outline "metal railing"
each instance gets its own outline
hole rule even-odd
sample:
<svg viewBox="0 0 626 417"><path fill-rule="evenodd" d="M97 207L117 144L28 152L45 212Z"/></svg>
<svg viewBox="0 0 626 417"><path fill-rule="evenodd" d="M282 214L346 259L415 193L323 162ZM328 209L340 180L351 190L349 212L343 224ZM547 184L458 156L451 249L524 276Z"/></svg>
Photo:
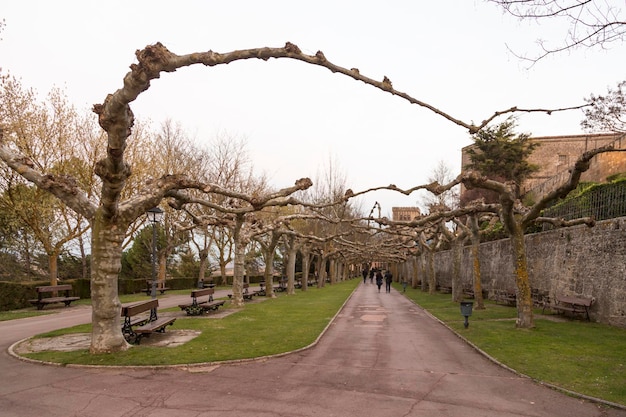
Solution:
<svg viewBox="0 0 626 417"><path fill-rule="evenodd" d="M626 181L620 181L618 182L598 185L580 195L566 200L559 204L544 210L543 216L570 220L583 217L592 217L596 220L604 220L619 217L626 216Z"/></svg>

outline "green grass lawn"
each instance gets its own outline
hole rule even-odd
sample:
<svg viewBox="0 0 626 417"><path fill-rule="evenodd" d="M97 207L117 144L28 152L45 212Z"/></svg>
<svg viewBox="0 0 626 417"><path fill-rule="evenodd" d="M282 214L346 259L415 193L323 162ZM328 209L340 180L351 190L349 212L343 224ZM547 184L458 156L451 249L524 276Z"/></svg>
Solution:
<svg viewBox="0 0 626 417"><path fill-rule="evenodd" d="M199 336L181 346L166 349L140 345L126 351L107 355L90 355L86 350L71 352L43 352L28 354L29 358L61 363L112 365L144 365L187 364L250 358L287 352L307 346L316 339L358 284L359 280L351 280L320 289L311 288L304 292L298 291L296 296L287 296L281 295L275 299L269 299L259 303L246 304L245 309L220 319L208 319L204 317L185 317L177 319L174 327L178 330L186 329L201 331ZM44 334L38 337L49 337L70 333L90 332L91 326L87 324ZM123 303L135 301L130 297L121 299Z"/></svg>
<svg viewBox="0 0 626 417"><path fill-rule="evenodd" d="M4 321L25 318L39 316L54 313L54 311L48 311L28 309L24 309L22 310L4 311L0 312L0 321Z"/></svg>
<svg viewBox="0 0 626 417"><path fill-rule="evenodd" d="M573 391L615 403L626 405L626 329L578 320L562 320L558 317L536 311L534 330L515 328L516 309L487 301L485 310L473 310L468 330L464 328L459 305L452 302L449 294L428 295L420 290L408 288L406 295L462 336L498 361L527 376ZM249 304L242 310L221 319L184 317L176 321L175 328L202 331L201 335L182 346L168 349L139 345L125 352L107 355L91 355L86 351L64 352L45 352L29 354L31 358L61 363L112 365L150 365L195 363L241 359L281 353L304 347L312 343L345 301L360 280L356 279L319 289L312 288L305 292L298 291L296 296L281 295L277 298ZM68 333L90 332L91 325L82 325L42 335L46 337ZM146 299L146 295L122 296L123 303Z"/></svg>

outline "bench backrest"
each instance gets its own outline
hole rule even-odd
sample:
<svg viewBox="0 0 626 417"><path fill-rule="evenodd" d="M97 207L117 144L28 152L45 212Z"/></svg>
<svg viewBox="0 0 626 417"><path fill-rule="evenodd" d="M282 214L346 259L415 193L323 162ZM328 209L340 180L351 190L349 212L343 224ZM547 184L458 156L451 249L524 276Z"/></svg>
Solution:
<svg viewBox="0 0 626 417"><path fill-rule="evenodd" d="M214 293L214 289L212 288L208 288L206 289L202 289L192 290L191 295L192 298L196 298L201 297L207 295L213 295Z"/></svg>
<svg viewBox="0 0 626 417"><path fill-rule="evenodd" d="M68 291L72 289L72 286L68 284L67 284L62 285L46 286L42 286L36 287L37 294L38 293L54 292L63 291Z"/></svg>
<svg viewBox="0 0 626 417"><path fill-rule="evenodd" d="M158 307L158 299L150 299L152 300L135 303L130 304L122 306L121 313L121 317L131 317L144 312Z"/></svg>
<svg viewBox="0 0 626 417"><path fill-rule="evenodd" d="M557 294L556 298L558 302L562 302L575 304L584 306L589 307L591 306L594 300L594 298L584 298L565 296L558 296Z"/></svg>

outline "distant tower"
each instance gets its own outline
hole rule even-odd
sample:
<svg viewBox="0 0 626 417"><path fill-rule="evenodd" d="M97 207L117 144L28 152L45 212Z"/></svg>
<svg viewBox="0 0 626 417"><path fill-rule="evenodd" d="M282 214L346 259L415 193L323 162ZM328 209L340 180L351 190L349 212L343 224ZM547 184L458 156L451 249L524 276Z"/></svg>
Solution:
<svg viewBox="0 0 626 417"><path fill-rule="evenodd" d="M419 207L392 207L392 220L397 221L411 221L420 216L421 216L421 212Z"/></svg>

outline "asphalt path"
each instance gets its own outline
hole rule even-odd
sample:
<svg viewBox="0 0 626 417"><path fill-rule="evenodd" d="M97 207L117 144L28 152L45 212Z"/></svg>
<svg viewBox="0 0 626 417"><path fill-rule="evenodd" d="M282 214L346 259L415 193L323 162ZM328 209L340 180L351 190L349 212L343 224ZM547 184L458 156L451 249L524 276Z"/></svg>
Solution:
<svg viewBox="0 0 626 417"><path fill-rule="evenodd" d="M14 342L41 332L87 322L91 319L91 308L81 306L65 308L55 315L0 322L0 417L76 416L206 417L211 416L229 417L378 416L541 417L626 416L626 409L607 408L590 400L570 396L532 381L495 364L466 343L453 332L394 289L389 293L379 293L375 285L361 283L317 343L311 348L283 356L230 364L209 364L184 369L61 367L24 362L10 355L7 350ZM176 306L186 296L170 296L160 299L161 307Z"/></svg>

